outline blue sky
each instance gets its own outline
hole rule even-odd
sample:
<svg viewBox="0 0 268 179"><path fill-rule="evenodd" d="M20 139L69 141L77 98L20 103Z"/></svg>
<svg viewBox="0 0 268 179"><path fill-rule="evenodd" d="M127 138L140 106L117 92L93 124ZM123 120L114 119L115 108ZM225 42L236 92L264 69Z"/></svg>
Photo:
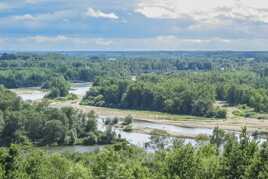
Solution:
<svg viewBox="0 0 268 179"><path fill-rule="evenodd" d="M36 50L268 50L268 0L147 0L33 0L0 0L0 50L25 50L29 51Z"/></svg>

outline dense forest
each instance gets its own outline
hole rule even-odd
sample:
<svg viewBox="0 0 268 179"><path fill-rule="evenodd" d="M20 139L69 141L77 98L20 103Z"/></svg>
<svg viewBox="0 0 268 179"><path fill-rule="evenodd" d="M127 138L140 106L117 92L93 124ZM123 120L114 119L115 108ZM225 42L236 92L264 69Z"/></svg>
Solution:
<svg viewBox="0 0 268 179"><path fill-rule="evenodd" d="M255 178L266 179L268 176L268 146L267 142L260 144L246 134L246 129L243 129L238 138L231 134L226 134L221 129L215 128L208 144L201 144L197 147L187 144L183 144L183 141L175 140L173 145L169 149L161 147L161 140L148 144L159 146L154 153L147 153L142 149L123 143L119 143L94 153L86 153L82 154L76 153L72 154L68 153L62 154L52 154L27 146L11 145L10 147L0 150L0 174L1 178L16 179L30 178L35 179L47 178L64 179L68 178L73 179L108 179L120 179L118 178L130 179L134 178L141 179L164 179L185 178L194 179L192 178L202 179L206 178L217 179L221 178L226 179L242 178L249 179Z"/></svg>
<svg viewBox="0 0 268 179"><path fill-rule="evenodd" d="M9 88L36 86L41 86L50 90L47 98L54 98L67 96L69 87L68 81L95 81L93 90L90 91L84 99L83 104L112 107L152 110L181 114L186 114L202 116L224 118L226 112L212 105L217 100L226 101L231 105L244 104L253 108L257 112L268 112L267 100L268 72L267 53L263 52L192 52L129 52L129 54L122 52L108 52L101 54L94 52L79 55L75 54L61 53L21 53L9 54L5 53L0 56L0 83ZM131 81L132 76L137 77L137 81ZM144 74L153 74L151 78Z"/></svg>
<svg viewBox="0 0 268 179"><path fill-rule="evenodd" d="M0 87L0 136L0 146L8 146L11 144L27 144L32 143L38 146L49 145L71 145L82 144L86 145L103 144L112 144L116 139L116 135L111 129L107 128L106 132L102 132L97 130L96 116L93 112L86 114L80 112L74 109L69 107L58 109L48 107L48 103L44 102L32 105L24 102L13 93L2 87Z"/></svg>
<svg viewBox="0 0 268 179"><path fill-rule="evenodd" d="M266 60L268 55L264 52L233 53L229 52L172 52L128 52L117 52L112 53L107 52L102 54L92 52L88 54L83 55L59 53L10 53L12 54L3 53L0 57L0 83L9 88L36 86L40 86L42 85L56 76L62 76L69 81L94 81L97 77L110 76L123 78L132 75L138 75L146 73L174 73L182 71L209 71L222 70L226 71L243 69L254 72L259 75L267 75L268 64Z"/></svg>
<svg viewBox="0 0 268 179"><path fill-rule="evenodd" d="M67 53L4 53L0 55L0 83L6 87L11 88L35 86L41 86L50 90L47 98L67 97L69 86L68 81L94 81L94 88L87 95L82 103L100 106L114 107L163 111L172 113L224 118L225 112L213 106L215 100L227 101L231 105L235 105L244 104L253 108L257 112L268 112L268 98L267 94L268 80L268 65L266 52L180 52L115 52ZM136 82L130 79L137 76ZM146 74L153 74L149 78Z"/></svg>
<svg viewBox="0 0 268 179"><path fill-rule="evenodd" d="M125 53L107 52L102 55L93 52L88 54L74 55L76 54L44 53L39 54L30 53L2 54L0 58L0 83L9 88L36 86L41 86L50 90L47 98L54 98L67 96L69 87L68 81L95 81L94 86L84 99L83 104L112 107L161 111L179 114L187 114L201 116L221 118L225 118L225 111L214 106L215 100L227 101L231 105L244 104L253 108L257 112L268 112L268 94L267 90L268 84L268 71L267 54L264 52L249 52L245 53L233 52L158 52L149 52L131 53L127 56ZM131 81L132 76L137 77L137 81ZM150 76L144 74L155 74Z"/></svg>
<svg viewBox="0 0 268 179"><path fill-rule="evenodd" d="M224 118L226 112L214 106L215 100L226 101L231 105L245 104L246 105L253 108L257 112L268 112L268 97L267 82L268 78L264 74L262 76L250 71L241 70L239 71L233 71L221 72L217 71L199 72L184 72L173 74L164 74L160 75L154 74L140 76L135 80L120 80L113 78L100 78L96 80L91 89L84 98L82 103L91 105L120 108L137 109L161 111L172 113L212 117L220 118Z"/></svg>
<svg viewBox="0 0 268 179"><path fill-rule="evenodd" d="M154 75L152 76L143 76L136 81L126 80L117 80L111 79L97 80L94 85L84 98L82 103L85 104L101 106L122 108L135 109L149 110L162 111L172 113L212 117L225 118L225 111L218 109L214 109L213 104L215 100L215 90L210 86L203 82L194 82L184 78L180 79L169 76L162 76Z"/></svg>

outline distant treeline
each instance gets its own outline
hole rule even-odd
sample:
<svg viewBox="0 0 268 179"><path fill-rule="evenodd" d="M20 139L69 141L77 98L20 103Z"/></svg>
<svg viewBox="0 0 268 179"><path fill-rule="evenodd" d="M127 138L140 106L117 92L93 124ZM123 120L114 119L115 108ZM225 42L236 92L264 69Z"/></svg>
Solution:
<svg viewBox="0 0 268 179"><path fill-rule="evenodd" d="M109 58L106 56L80 56L64 55L53 53L44 53L40 54L36 53L21 53L7 54L5 53L0 56L0 84L2 84L9 88L25 87L34 86L39 86L49 80L56 75L61 76L70 81L94 81L97 77L110 76L121 78L132 75L138 75L148 73L158 73L165 74L176 73L182 71L213 71L246 70L254 71L260 75L267 74L268 60L266 60L266 53L251 53L248 55L232 55L233 53L228 54L227 52L207 53L200 53L203 55L199 55L195 53L185 52L177 56L172 53L160 53L161 58L157 58L152 51L152 55L148 55L142 56L143 53L132 58L125 55L117 56L117 58Z"/></svg>

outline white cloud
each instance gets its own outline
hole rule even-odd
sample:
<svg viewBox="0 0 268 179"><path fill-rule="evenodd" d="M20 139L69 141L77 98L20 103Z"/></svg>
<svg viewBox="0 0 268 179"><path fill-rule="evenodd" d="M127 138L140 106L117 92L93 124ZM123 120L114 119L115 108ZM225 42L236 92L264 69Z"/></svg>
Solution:
<svg viewBox="0 0 268 179"><path fill-rule="evenodd" d="M92 8L88 8L86 14L88 16L98 18L102 18L115 19L119 19L119 17L114 13L106 13L99 10L94 9Z"/></svg>
<svg viewBox="0 0 268 179"><path fill-rule="evenodd" d="M70 19L76 19L80 17L80 16L79 12L68 10L61 10L63 11L58 11L45 13L41 14L31 14L17 15L2 17L0 17L0 26L12 26L20 24L22 24L22 26L28 26L32 28L35 27L41 27L52 22L70 22Z"/></svg>
<svg viewBox="0 0 268 179"><path fill-rule="evenodd" d="M197 21L208 23L218 23L224 18L228 18L236 20L244 20L259 21L263 22L268 23L268 1L262 0L200 0L140 0L135 10L137 12L149 18L175 19L178 19L184 17L190 17Z"/></svg>
<svg viewBox="0 0 268 179"><path fill-rule="evenodd" d="M26 15L18 16L14 16L14 18L13 16L14 20L21 21L34 21L38 19L30 14L24 14Z"/></svg>

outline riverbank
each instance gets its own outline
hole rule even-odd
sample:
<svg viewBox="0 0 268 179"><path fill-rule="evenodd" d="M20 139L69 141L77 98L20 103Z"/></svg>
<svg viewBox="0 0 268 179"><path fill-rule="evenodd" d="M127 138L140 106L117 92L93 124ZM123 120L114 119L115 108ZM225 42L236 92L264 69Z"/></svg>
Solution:
<svg viewBox="0 0 268 179"><path fill-rule="evenodd" d="M73 84L70 92L74 93L78 96L78 100L66 101L52 101L50 105L52 107L60 108L63 107L73 107L84 112L96 111L94 112L100 117L106 117L111 118L115 117L122 118L126 117L127 115L131 115L137 121L143 121L165 125L170 125L184 128L188 128L192 129L197 128L212 129L216 127L219 127L225 130L232 131L240 131L243 126L247 127L249 132L258 131L264 133L268 133L268 120L255 118L245 118L240 116L236 116L232 113L237 109L234 107L230 107L223 103L216 103L215 105L219 106L227 110L227 119L216 119L201 117L182 115L177 115L159 112L148 111L132 110L110 108L80 105L79 102L91 85L90 83L85 83L81 84ZM20 96L23 97L28 94L31 99L36 94L32 91L38 91L38 89L27 88L29 89L17 89L15 92ZM184 134L175 134L165 129L160 129L164 132L167 132L170 136L185 137ZM142 129L142 126L140 126L134 130L148 134L148 129ZM189 136L185 136L189 138L193 138L197 136L187 135ZM26 94L25 90L27 90Z"/></svg>
<svg viewBox="0 0 268 179"><path fill-rule="evenodd" d="M225 130L234 131L240 131L242 127L246 126L249 132L260 131L258 132L268 133L268 120L263 120L252 118L238 118L216 119L212 119L208 118L191 116L181 115L176 115L158 112L145 111L129 110L117 109L101 107L89 106L80 105L78 101L66 101L64 102L55 102L51 103L51 107L73 107L84 112L96 111L94 112L99 116L103 116L112 118L113 117L118 117L123 118L128 115L132 115L135 120L141 120L149 122L172 125L188 128L207 128L212 129L216 127L219 127Z"/></svg>

